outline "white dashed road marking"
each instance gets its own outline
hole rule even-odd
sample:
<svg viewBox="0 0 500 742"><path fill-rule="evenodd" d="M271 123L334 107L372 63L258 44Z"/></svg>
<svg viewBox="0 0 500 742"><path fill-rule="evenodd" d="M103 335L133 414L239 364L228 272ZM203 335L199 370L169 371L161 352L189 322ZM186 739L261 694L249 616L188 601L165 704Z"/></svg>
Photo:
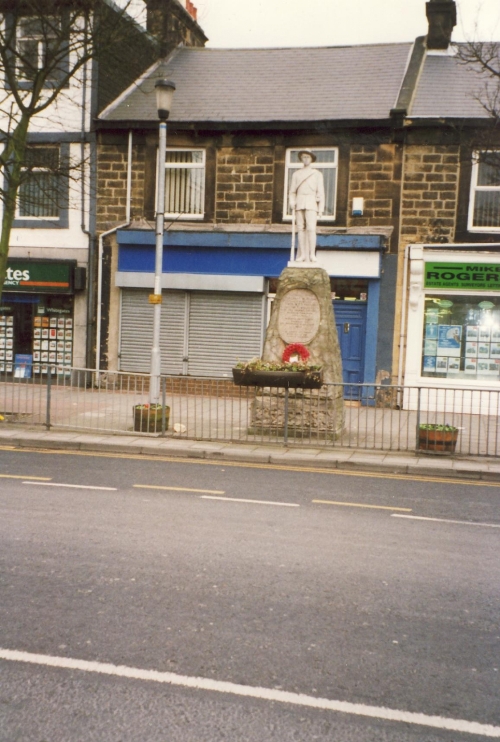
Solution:
<svg viewBox="0 0 500 742"><path fill-rule="evenodd" d="M294 503L290 503L269 501L265 501L250 499L240 498L218 497L205 495L201 495L201 499L219 500L230 502L245 503L280 506L287 507L299 507L299 504Z"/></svg>
<svg viewBox="0 0 500 742"><path fill-rule="evenodd" d="M500 524L494 524L477 522L465 521L446 519L418 516L414 516L398 514L392 514L391 517L402 518L424 521L453 524L465 525L483 527L496 528L500 528Z"/></svg>
<svg viewBox="0 0 500 742"><path fill-rule="evenodd" d="M423 714L315 697L273 689L249 686L204 678L178 675L173 673L139 669L130 667L61 657L44 655L5 649L0 649L0 659L62 669L75 670L105 675L148 681L201 690L217 692L306 707L428 727L500 739L500 727L477 722Z"/></svg>
<svg viewBox="0 0 500 742"><path fill-rule="evenodd" d="M67 484L61 483L46 482L30 481L23 481L22 484L57 487L70 488L85 489L96 490L117 491L117 488L113 487L94 486L86 485Z"/></svg>

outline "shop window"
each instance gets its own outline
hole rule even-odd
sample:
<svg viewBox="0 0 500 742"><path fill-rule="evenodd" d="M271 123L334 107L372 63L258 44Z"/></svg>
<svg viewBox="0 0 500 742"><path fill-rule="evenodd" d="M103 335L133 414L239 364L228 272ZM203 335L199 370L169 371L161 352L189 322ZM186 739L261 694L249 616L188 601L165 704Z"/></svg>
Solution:
<svg viewBox="0 0 500 742"><path fill-rule="evenodd" d="M456 379L477 379L493 381L500 381L500 297L485 297L461 295L427 295L425 301L422 358L422 373L424 377Z"/></svg>
<svg viewBox="0 0 500 742"><path fill-rule="evenodd" d="M199 149L167 149L165 168L165 217L203 218L205 203L205 171L206 163L205 150Z"/></svg>
<svg viewBox="0 0 500 742"><path fill-rule="evenodd" d="M338 160L338 148L323 148L305 147L311 151L316 157L313 167L321 172L323 176L325 193L325 209L321 220L334 221L336 217L336 203ZM289 205L289 190L292 176L295 171L303 167L303 165L299 158L299 153L304 147L289 149L286 154L284 208L283 216L285 220L290 220L292 216Z"/></svg>
<svg viewBox="0 0 500 742"><path fill-rule="evenodd" d="M21 175L21 182L19 187L16 212L15 227L37 227L46 225L52 227L67 226L67 190L68 186L67 173L64 167L65 154L62 146L56 145L28 146Z"/></svg>
<svg viewBox="0 0 500 742"><path fill-rule="evenodd" d="M473 231L495 231L500 229L500 151L495 151L475 152L472 171L470 206L469 217L469 229Z"/></svg>

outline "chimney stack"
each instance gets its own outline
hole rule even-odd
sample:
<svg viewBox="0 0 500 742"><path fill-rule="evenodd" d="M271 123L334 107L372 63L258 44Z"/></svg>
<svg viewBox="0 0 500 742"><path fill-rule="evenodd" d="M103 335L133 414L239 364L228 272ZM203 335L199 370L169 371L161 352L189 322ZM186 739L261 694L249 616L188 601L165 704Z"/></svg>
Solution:
<svg viewBox="0 0 500 742"><path fill-rule="evenodd" d="M160 52L162 56L166 56L179 45L200 47L205 45L207 38L196 21L197 11L192 0L145 0L147 8L147 30L160 41Z"/></svg>
<svg viewBox="0 0 500 742"><path fill-rule="evenodd" d="M457 20L455 0L429 0L426 4L426 14L428 21L427 50L446 50L450 44L452 32Z"/></svg>

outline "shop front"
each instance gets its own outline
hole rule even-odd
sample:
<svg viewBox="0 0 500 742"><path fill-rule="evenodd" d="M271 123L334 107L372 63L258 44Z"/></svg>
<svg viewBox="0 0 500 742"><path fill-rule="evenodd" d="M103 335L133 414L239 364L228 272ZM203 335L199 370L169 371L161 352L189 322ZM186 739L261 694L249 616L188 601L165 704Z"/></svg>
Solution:
<svg viewBox="0 0 500 742"><path fill-rule="evenodd" d="M410 248L410 282L407 335L411 342L407 342L405 384L411 386L480 390L485 389L500 390L500 252L496 252L489 246L451 246L447 249L418 245Z"/></svg>
<svg viewBox="0 0 500 742"><path fill-rule="evenodd" d="M261 355L265 331L278 277L287 264L290 254L290 231L235 232L218 230L185 232L172 230L166 233L163 257L163 297L161 325L162 372L172 374L199 376L231 377L231 368L238 359L244 360ZM374 381L376 374L380 286L382 277L383 241L379 235L350 235L326 234L318 236L317 263L331 275L332 294L344 366L345 382ZM119 311L118 366L120 370L148 373L150 365L153 308L148 302L154 279L154 232L143 230L120 230L118 234L118 258L114 284L120 290Z"/></svg>
<svg viewBox="0 0 500 742"><path fill-rule="evenodd" d="M0 302L0 372L7 375L20 376L40 376L50 374L69 375L73 360L74 336L74 301L76 261L69 260L63 261L14 259L8 261L7 273Z"/></svg>

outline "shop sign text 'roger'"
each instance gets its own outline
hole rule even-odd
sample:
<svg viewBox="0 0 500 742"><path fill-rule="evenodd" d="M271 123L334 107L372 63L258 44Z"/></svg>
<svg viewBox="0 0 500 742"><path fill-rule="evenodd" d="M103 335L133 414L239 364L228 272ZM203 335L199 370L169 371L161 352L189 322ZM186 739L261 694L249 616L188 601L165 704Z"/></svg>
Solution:
<svg viewBox="0 0 500 742"><path fill-rule="evenodd" d="M500 291L500 264L480 263L459 263L425 262L424 288L495 291Z"/></svg>

